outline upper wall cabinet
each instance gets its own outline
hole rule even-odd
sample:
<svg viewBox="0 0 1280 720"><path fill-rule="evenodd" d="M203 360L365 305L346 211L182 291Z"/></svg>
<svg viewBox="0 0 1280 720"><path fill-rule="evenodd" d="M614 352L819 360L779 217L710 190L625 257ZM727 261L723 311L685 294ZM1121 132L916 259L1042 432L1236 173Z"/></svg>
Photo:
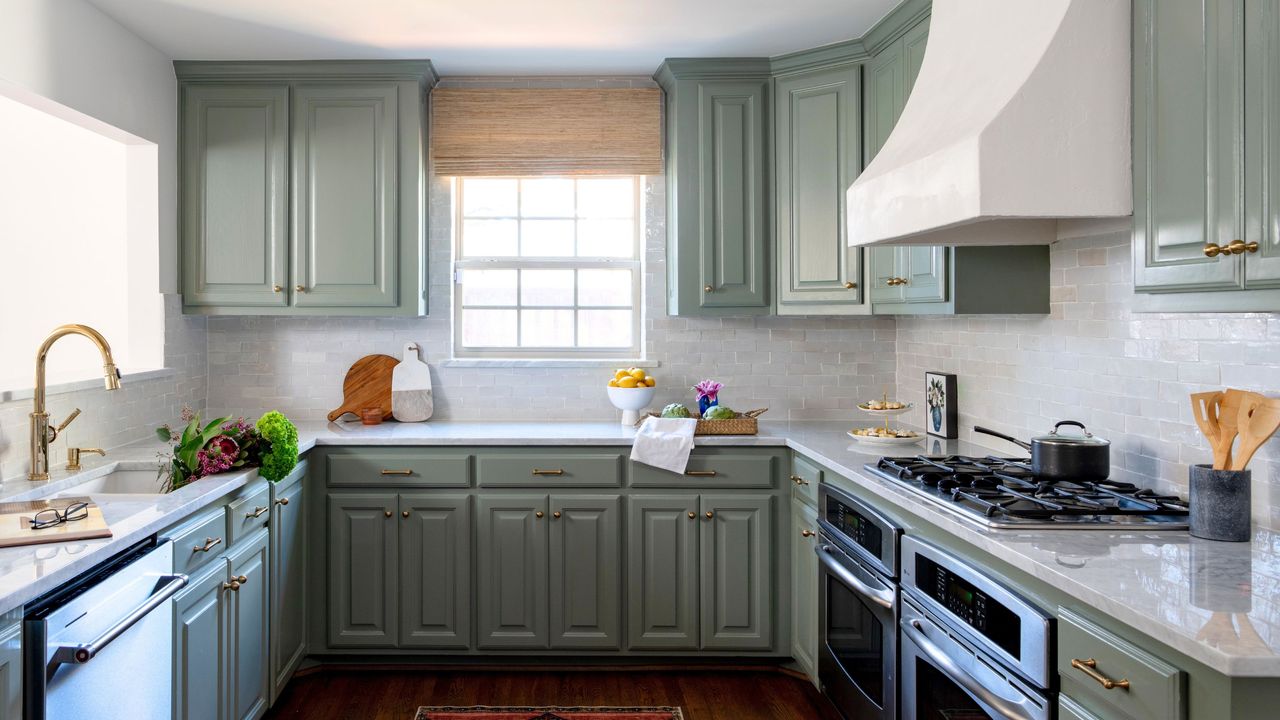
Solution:
<svg viewBox="0 0 1280 720"><path fill-rule="evenodd" d="M666 108L669 313L677 315L738 315L765 314L771 311L767 254L769 238L766 222L766 145L770 77L767 60L668 60L654 76L664 89Z"/></svg>
<svg viewBox="0 0 1280 720"><path fill-rule="evenodd" d="M1167 3L1154 0L1136 0L1133 5L1134 209L1133 263L1139 310L1263 311L1280 309L1280 159L1276 149L1280 134L1280 94L1275 90L1280 77L1280 1L1208 0L1202 3Z"/></svg>
<svg viewBox="0 0 1280 720"><path fill-rule="evenodd" d="M426 313L426 169L426 96L437 77L428 61L372 61L368 62L174 63L181 85L181 235L184 307L188 313L237 314L414 316Z"/></svg>

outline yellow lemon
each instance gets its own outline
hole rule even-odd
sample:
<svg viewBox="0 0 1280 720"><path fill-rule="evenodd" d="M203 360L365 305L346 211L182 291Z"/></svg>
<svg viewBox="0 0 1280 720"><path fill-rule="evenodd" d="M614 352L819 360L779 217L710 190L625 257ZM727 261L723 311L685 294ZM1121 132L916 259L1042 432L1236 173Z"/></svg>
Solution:
<svg viewBox="0 0 1280 720"><path fill-rule="evenodd" d="M637 388L639 381L635 377L627 376L617 381L620 388Z"/></svg>
<svg viewBox="0 0 1280 720"><path fill-rule="evenodd" d="M614 379L610 379L608 382L608 387L619 387L618 380Z"/></svg>
<svg viewBox="0 0 1280 720"><path fill-rule="evenodd" d="M653 376L648 376L645 382L648 387L656 387L656 381Z"/></svg>
<svg viewBox="0 0 1280 720"><path fill-rule="evenodd" d="M617 380L621 380L624 377L628 376L631 373L627 370L623 369L616 370L614 378Z"/></svg>
<svg viewBox="0 0 1280 720"><path fill-rule="evenodd" d="M646 372L642 369L632 369L629 375L637 380L643 380L646 376Z"/></svg>

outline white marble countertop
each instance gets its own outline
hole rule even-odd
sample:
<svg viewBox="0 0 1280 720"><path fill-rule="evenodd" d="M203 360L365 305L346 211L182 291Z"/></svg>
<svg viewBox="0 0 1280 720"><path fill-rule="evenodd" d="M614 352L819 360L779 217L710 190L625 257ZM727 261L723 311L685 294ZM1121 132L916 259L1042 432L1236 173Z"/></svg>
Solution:
<svg viewBox="0 0 1280 720"><path fill-rule="evenodd" d="M853 485L886 501L883 510L898 517L909 528L919 518L1078 599L1080 603L1154 638L1226 675L1280 677L1280 532L1256 526L1251 543L1223 543L1193 539L1184 531L1143 532L986 530L925 503L903 487L867 473L862 466L896 450L857 446L845 433L848 423L762 421L759 436L697 437L697 446L786 446L844 475L833 482ZM245 483L253 470L206 479L165 497L105 503L103 509L115 535L110 539L0 550L0 613L16 607L67 581L147 535L174 524ZM355 423L301 424L299 449L306 451L318 445L491 445L631 445L635 430L607 422L432 422L417 424L387 423L369 428ZM148 441L115 450L74 476L58 471L48 483L5 482L0 488L0 499L16 500L51 494L114 468L153 467L160 443ZM989 454L990 448L929 438L924 445L895 449L900 452Z"/></svg>

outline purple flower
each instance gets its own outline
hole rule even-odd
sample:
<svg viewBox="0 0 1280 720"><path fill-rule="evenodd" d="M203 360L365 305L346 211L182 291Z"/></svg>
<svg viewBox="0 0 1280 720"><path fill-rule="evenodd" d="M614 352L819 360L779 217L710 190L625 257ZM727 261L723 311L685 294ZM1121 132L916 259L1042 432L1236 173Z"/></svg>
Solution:
<svg viewBox="0 0 1280 720"><path fill-rule="evenodd" d="M723 388L722 384L713 380L708 379L700 382L692 388L697 394L698 400L706 399L711 402L715 402L718 396L718 392Z"/></svg>

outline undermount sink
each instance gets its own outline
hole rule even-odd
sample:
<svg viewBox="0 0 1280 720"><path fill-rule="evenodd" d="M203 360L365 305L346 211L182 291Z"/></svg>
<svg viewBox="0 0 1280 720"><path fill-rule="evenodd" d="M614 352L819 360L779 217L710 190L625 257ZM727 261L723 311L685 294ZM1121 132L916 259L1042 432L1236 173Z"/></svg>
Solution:
<svg viewBox="0 0 1280 720"><path fill-rule="evenodd" d="M118 470L86 481L57 493L56 497L84 495L147 495L152 496L164 494L163 481L154 469L148 470Z"/></svg>

